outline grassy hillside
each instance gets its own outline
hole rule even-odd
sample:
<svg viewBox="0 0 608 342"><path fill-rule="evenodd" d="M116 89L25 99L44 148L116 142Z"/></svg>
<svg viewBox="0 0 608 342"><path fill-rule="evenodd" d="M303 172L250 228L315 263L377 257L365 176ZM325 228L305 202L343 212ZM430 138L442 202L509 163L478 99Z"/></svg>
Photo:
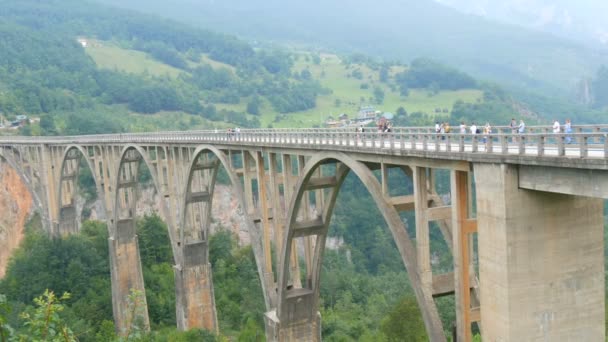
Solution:
<svg viewBox="0 0 608 342"><path fill-rule="evenodd" d="M92 40L89 45L85 50L89 56L91 56L98 67L113 70L118 70L123 72L140 74L147 73L156 76L163 76L168 75L172 77L177 77L181 70L157 61L150 57L145 52L123 49L111 44L107 44L104 42Z"/></svg>
<svg viewBox="0 0 608 342"><path fill-rule="evenodd" d="M328 117L346 113L351 117L357 113L360 106L371 104L379 110L393 113L401 106L408 112L423 112L433 116L447 117L449 113L443 112L444 108L450 112L454 103L458 100L474 104L482 99L482 91L473 89L469 90L441 91L434 95L425 89L412 89L407 97L400 96L398 87L394 85L394 75L407 69L402 66L394 65L389 68L389 80L386 84L380 81L379 72L364 64L357 63L345 64L339 56L332 54L322 54L318 65L309 53L295 52L292 73L299 74L305 70L309 71L313 79L317 79L323 87L329 90L329 94L318 96L316 108L304 111L279 114L268 101L262 100L260 120L263 128L269 125L276 127L310 127L322 124ZM187 71L177 69L156 60L145 53L122 48L110 42L97 42L85 50L100 68L115 69L131 73L176 77L181 73L188 75ZM211 60L208 56L202 55L198 63L191 62L192 67L208 64L215 69L227 69L234 73L234 67L227 64ZM245 112L249 97L243 97L237 104L213 103L219 109ZM380 88L386 94L382 104L375 103L374 96L374 88ZM180 120L179 115L174 112L169 120ZM351 75L357 71L362 75L357 79ZM194 120L197 125L204 125L206 121ZM168 114L162 113L154 116L160 119ZM180 126L190 126L190 122L185 118L186 122ZM441 109L441 113L436 114L435 109ZM360 88L366 84L368 89Z"/></svg>
<svg viewBox="0 0 608 342"><path fill-rule="evenodd" d="M51 0L43 3L33 0L24 0L17 3L0 0L4 6L0 16L5 22L0 28L0 74L3 90L0 94L0 109L9 120L19 114L41 116L41 124L25 128L21 134L81 134L110 132L208 128L232 126L251 127L304 127L319 126L329 117L345 113L353 118L361 106L373 105L376 110L401 114L400 124L429 124L435 117L448 118L454 108L458 109L456 120L469 117L467 104L477 113L488 112L481 105L485 103L487 89L469 76L429 60L415 60L407 67L362 55L340 56L278 46L263 48L228 35L199 29L156 17L75 0ZM507 99L501 104L503 111L508 111L510 104ZM86 39L88 43L84 48L76 39Z"/></svg>
<svg viewBox="0 0 608 342"><path fill-rule="evenodd" d="M357 52L389 59L397 59L408 62L416 57L430 57L458 67L479 77L507 83L515 87L571 94L577 81L594 73L600 63L608 63L608 51L592 48L547 34L509 25L492 22L476 16L464 14L431 0L354 0L296 0L287 2L278 0L250 0L199 1L179 0L170 4L160 0L97 0L102 2L177 19L199 26L217 29L258 40L268 40L302 44L349 53Z"/></svg>

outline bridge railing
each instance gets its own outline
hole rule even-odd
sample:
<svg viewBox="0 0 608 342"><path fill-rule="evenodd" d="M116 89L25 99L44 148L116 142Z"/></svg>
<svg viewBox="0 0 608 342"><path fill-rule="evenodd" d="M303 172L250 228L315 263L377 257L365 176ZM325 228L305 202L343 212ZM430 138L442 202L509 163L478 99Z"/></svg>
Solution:
<svg viewBox="0 0 608 342"><path fill-rule="evenodd" d="M575 126L572 133L552 133L549 126L529 126L529 133L512 135L510 127L494 127L497 133L485 134L435 133L432 127L395 128L391 133L383 133L372 130L357 132L351 129L274 129L242 130L238 133L213 130L197 131L110 134L66 137L26 137L20 136L0 137L0 145L9 146L19 144L142 144L175 143L191 144L195 143L242 144L258 144L319 149L335 148L337 150L380 150L396 152L402 150L427 151L441 153L485 153L590 158L605 158L608 154L608 125Z"/></svg>

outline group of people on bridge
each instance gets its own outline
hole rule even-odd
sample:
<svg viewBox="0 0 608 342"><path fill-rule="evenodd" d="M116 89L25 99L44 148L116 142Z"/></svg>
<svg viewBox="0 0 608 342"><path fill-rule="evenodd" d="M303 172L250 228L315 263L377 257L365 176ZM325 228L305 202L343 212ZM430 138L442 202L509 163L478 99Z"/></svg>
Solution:
<svg viewBox="0 0 608 342"><path fill-rule="evenodd" d="M459 126L459 134L469 134L474 135L483 134L482 142L486 142L489 135L493 133L492 128L489 122L486 122L484 126L480 127L473 121L468 127L462 120ZM569 134L573 133L571 119L566 119L563 125L556 119L554 119L552 127L552 132L556 134L563 133ZM526 133L526 126L524 120L522 119L517 123L516 119L512 118L509 126L513 135ZM436 121L435 126L435 133L440 134L448 134L452 132L449 122L442 122ZM572 136L568 135L564 138L566 143L572 143ZM441 139L445 139L444 135ZM516 137L512 139L515 141Z"/></svg>

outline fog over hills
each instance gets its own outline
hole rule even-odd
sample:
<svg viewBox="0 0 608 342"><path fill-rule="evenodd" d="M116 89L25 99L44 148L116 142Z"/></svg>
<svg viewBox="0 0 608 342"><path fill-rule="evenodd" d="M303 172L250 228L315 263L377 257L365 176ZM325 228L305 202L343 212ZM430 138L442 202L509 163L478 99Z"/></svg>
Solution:
<svg viewBox="0 0 608 342"><path fill-rule="evenodd" d="M574 87L580 80L593 74L601 63L608 64L608 55L605 51L549 34L509 24L499 23L477 15L463 13L450 7L431 0L293 0L288 2L276 0L176 0L170 3L163 0L97 0L105 3L139 10L177 19L203 27L235 34L254 40L298 43L344 53L359 52L385 59L396 59L408 62L417 57L423 56L430 57L462 69L479 77L495 80L520 88L536 89L553 92L571 93ZM454 4L459 0L442 0Z"/></svg>
<svg viewBox="0 0 608 342"><path fill-rule="evenodd" d="M541 30L572 39L576 39L591 44L600 44L608 47L608 1L594 0L580 0L576 1L566 0L435 0L438 2L452 7L466 13L470 13L485 17Z"/></svg>

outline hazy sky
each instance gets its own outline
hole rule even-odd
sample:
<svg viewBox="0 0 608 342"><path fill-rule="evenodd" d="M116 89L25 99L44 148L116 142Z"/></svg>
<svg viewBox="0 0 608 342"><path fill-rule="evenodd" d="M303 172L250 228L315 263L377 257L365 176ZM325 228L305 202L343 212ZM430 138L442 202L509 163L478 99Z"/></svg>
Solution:
<svg viewBox="0 0 608 342"><path fill-rule="evenodd" d="M517 24L543 29L558 34L585 39L599 40L608 43L608 0L434 0L456 8L462 11Z"/></svg>

